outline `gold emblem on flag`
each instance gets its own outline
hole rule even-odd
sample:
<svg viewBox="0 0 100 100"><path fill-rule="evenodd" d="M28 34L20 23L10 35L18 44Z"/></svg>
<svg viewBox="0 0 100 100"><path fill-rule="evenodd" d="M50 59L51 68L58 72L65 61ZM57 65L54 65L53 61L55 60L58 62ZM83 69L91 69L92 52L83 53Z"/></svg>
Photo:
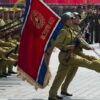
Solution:
<svg viewBox="0 0 100 100"><path fill-rule="evenodd" d="M45 23L45 19L43 15L39 12L37 10L33 10L31 13L31 20L33 24L37 29L41 29L44 25Z"/></svg>

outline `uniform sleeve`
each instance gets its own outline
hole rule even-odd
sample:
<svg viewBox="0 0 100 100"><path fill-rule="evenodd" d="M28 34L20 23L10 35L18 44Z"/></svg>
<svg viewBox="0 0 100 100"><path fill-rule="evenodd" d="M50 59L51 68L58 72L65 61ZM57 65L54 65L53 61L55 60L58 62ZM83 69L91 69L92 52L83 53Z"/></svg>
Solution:
<svg viewBox="0 0 100 100"><path fill-rule="evenodd" d="M81 40L80 47L87 50L91 49L90 48L84 41L86 40L82 41Z"/></svg>
<svg viewBox="0 0 100 100"><path fill-rule="evenodd" d="M12 42L7 42L0 40L0 47L15 47L15 44L11 43Z"/></svg>
<svg viewBox="0 0 100 100"><path fill-rule="evenodd" d="M68 49L68 44L67 46L68 42L69 44L70 38L67 38L69 37L65 34L67 34L65 30L61 30L59 34L56 39L55 43L55 47L59 48L60 50L65 51ZM67 41L66 42L66 40L67 40Z"/></svg>

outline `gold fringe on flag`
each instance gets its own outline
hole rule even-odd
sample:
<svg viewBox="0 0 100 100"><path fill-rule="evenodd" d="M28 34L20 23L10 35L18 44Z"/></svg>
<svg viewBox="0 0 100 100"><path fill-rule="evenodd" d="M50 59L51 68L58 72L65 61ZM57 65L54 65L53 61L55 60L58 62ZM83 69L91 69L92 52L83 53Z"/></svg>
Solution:
<svg viewBox="0 0 100 100"><path fill-rule="evenodd" d="M44 81L43 86L42 86L35 81L26 73L19 67L18 68L17 72L18 70L18 77L22 79L23 80L25 80L32 85L35 86L36 91L38 88L44 88L48 85L51 78L51 74L50 70L49 65L50 58L54 48L54 41L52 38L51 43L51 47L49 48L48 49L47 53L44 54L44 58L47 68L47 70Z"/></svg>
<svg viewBox="0 0 100 100"><path fill-rule="evenodd" d="M31 77L26 73L19 67L17 69L17 76L23 80L24 81L26 81L35 87L36 91L38 88L45 88L49 83L51 76L51 72L50 74L49 68L46 73L44 82L43 86L39 84L34 80L31 78L33 77Z"/></svg>

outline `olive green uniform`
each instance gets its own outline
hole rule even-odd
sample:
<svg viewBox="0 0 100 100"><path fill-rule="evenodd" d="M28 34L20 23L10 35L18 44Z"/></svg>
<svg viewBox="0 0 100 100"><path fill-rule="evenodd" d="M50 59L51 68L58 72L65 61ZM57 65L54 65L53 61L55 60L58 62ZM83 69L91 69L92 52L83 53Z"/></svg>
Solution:
<svg viewBox="0 0 100 100"><path fill-rule="evenodd" d="M7 72L7 67L8 67L8 70L12 70L12 65L17 61L14 59L10 57L7 58L6 56L12 49L15 48L16 45L10 41L4 41L4 40L0 40L1 54L3 55L2 58L3 59L1 66L2 65L1 67L2 67L2 73L6 73ZM8 66L9 66L9 67Z"/></svg>
<svg viewBox="0 0 100 100"><path fill-rule="evenodd" d="M62 88L62 89L66 91L67 78L66 77L68 74L68 72L71 72L69 71L74 69L77 70L77 67L81 66L82 67L88 68L89 69L94 70L98 72L100 72L100 62L99 58L98 60L91 60L93 61L88 60L85 56L83 58L82 55L83 55L80 50L80 48L78 48L73 51L73 56L72 54L69 60L66 60L66 58L67 52L66 52L69 48L68 44L69 45L70 44L74 37L74 33L71 30L71 29L65 26L64 27L60 32L55 42L55 46L61 50L59 54L59 62L60 62L57 73L51 88L49 92L50 97L56 98L57 92L59 88L63 81L64 79L64 82ZM89 49L89 47L87 47L82 41L80 44L81 49L82 48Z"/></svg>
<svg viewBox="0 0 100 100"><path fill-rule="evenodd" d="M12 52L12 53L9 54L8 58L5 58L3 62L3 66L5 66L3 69L4 74L6 71L6 69L4 68L8 67L8 72L11 72L13 69L13 65L16 63L17 59L17 55ZM10 51L15 48L16 44L16 42L15 44L11 38L10 40L6 41L8 43L12 46L8 48L11 50Z"/></svg>
<svg viewBox="0 0 100 100"><path fill-rule="evenodd" d="M74 67L70 68L70 69L67 74L66 77L65 81L66 80L62 85L61 90L61 91L66 92L68 89L68 87L70 83L73 79L78 69L78 67ZM86 55L83 53L82 52L81 48L80 51L79 50L78 55L89 60L96 60L96 58L92 56ZM76 25L73 27L72 28L73 33L74 31L78 33L80 32L80 27L77 25Z"/></svg>

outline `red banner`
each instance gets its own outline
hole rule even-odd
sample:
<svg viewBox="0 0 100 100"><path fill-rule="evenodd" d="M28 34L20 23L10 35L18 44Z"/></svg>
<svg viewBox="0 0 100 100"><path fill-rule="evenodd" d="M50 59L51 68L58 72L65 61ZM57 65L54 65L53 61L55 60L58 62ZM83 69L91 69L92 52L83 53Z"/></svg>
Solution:
<svg viewBox="0 0 100 100"><path fill-rule="evenodd" d="M35 84L35 86L40 85L38 86L44 87L44 82L45 82L48 69L48 67L44 59L44 54L46 46L49 40L51 34L59 18L49 9L42 3L38 0L32 0L30 5L30 9L27 11L29 12L27 17L26 22L23 29L21 39L19 51L19 56L18 61L19 69L18 67L19 75L23 78L25 79L32 84L36 83Z"/></svg>
<svg viewBox="0 0 100 100"><path fill-rule="evenodd" d="M88 4L86 3L90 4L95 3L96 4L100 3L100 0L44 0L44 2L52 4Z"/></svg>

